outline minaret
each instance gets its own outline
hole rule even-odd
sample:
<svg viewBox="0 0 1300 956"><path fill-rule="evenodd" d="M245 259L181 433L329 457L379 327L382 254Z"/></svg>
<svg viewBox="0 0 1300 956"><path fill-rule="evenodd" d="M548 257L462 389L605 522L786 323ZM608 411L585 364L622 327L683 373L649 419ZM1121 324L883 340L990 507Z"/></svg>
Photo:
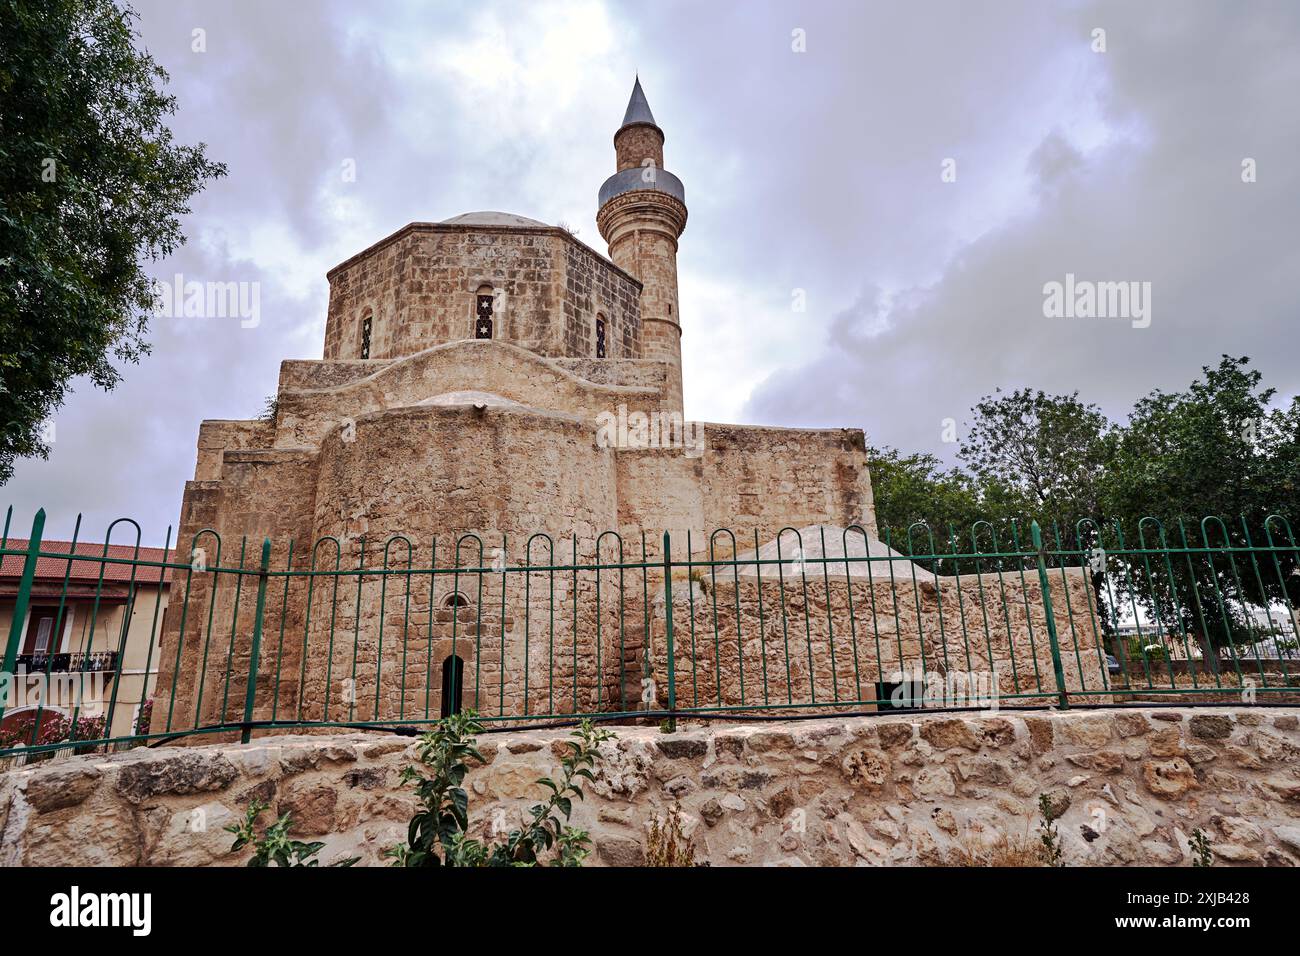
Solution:
<svg viewBox="0 0 1300 956"><path fill-rule="evenodd" d="M663 168L664 134L655 121L637 77L622 124L614 136L618 172L605 181L600 190L597 224L613 262L644 284L640 300L643 357L671 363L669 391L672 410L682 411L681 353L676 258L678 239L685 227L687 215L682 182Z"/></svg>

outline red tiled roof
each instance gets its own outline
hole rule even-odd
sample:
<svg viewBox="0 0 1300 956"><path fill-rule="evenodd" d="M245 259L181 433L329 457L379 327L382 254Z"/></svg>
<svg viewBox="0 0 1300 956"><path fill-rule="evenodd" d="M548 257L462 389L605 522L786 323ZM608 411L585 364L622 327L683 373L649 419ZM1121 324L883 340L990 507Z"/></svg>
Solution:
<svg viewBox="0 0 1300 956"><path fill-rule="evenodd" d="M162 570L164 581L170 583L172 570L146 566L135 568L130 564L105 562L98 560L73 560L70 577L72 581L98 581L102 570L104 582L130 582L134 570L136 584L156 583ZM41 555L37 560L36 581L63 581L69 565L66 555L72 554L99 559L105 555L103 543L77 542L74 552L70 541L43 540L40 547ZM154 547L140 547L137 553L134 545L108 545L107 557L111 559L162 562L175 559L174 552ZM25 558L24 554L5 554L0 559L0 580L17 579L21 576ZM3 544L6 551L25 550L28 546L28 538L10 538Z"/></svg>

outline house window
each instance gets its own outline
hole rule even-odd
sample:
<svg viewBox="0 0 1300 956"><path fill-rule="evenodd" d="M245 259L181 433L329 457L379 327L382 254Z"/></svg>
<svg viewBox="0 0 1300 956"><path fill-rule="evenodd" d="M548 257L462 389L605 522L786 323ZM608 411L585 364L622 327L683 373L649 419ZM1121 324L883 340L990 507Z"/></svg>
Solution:
<svg viewBox="0 0 1300 956"><path fill-rule="evenodd" d="M603 315L597 315L596 322L596 358L606 358L606 322Z"/></svg>
<svg viewBox="0 0 1300 956"><path fill-rule="evenodd" d="M490 287L485 285L480 287L476 296L475 323L475 339L493 339L493 295Z"/></svg>
<svg viewBox="0 0 1300 956"><path fill-rule="evenodd" d="M462 708L463 677L464 661L458 656L449 656L444 661L442 667L442 692L440 717L445 718L459 712Z"/></svg>
<svg viewBox="0 0 1300 956"><path fill-rule="evenodd" d="M368 315L362 321L361 332L360 359L366 359L370 358L371 344L372 317Z"/></svg>
<svg viewBox="0 0 1300 956"><path fill-rule="evenodd" d="M58 609L57 606L35 607L31 609L23 653L27 654L44 655L50 652L55 620L58 615Z"/></svg>

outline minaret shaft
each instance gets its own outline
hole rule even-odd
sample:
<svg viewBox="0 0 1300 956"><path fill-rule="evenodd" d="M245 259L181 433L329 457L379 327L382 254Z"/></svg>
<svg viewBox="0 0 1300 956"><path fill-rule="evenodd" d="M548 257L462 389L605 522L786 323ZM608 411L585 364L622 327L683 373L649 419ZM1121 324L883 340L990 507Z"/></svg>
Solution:
<svg viewBox="0 0 1300 956"><path fill-rule="evenodd" d="M656 124L637 79L624 121L614 138L618 171L602 186L597 225L608 244L610 260L643 283L640 305L642 321L642 351L645 358L669 363L671 400L680 410L682 403L681 334L676 257L679 237L686 226L687 213L681 181L663 168L663 133Z"/></svg>

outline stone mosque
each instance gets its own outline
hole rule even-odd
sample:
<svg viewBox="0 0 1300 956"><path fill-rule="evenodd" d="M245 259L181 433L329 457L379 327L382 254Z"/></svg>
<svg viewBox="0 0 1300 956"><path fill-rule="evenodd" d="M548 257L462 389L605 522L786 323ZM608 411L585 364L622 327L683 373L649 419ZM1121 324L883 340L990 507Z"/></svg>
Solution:
<svg viewBox="0 0 1300 956"><path fill-rule="evenodd" d="M412 222L331 269L322 359L283 361L272 415L255 421L207 420L199 428L196 471L184 490L178 541L210 552L220 535L223 566L255 566L259 542L271 538L281 568L374 567L400 559L414 567L487 566L478 542L511 567L601 555L603 560L657 556L664 531L671 533L674 558L707 553L714 529L729 528L742 547L769 544L783 528L857 527L876 534L864 433L857 429L809 429L691 422L685 416L681 338L706 317L681 314L676 256L688 219L685 186L664 163L665 136L637 79L614 139L615 171L599 186L597 222L608 255L586 246L566 228L503 212L471 212L435 222ZM540 712L546 705L507 683L503 675L540 667L521 609L537 592L480 572L474 580L407 579L402 639L391 638L392 587L364 598L358 585L355 603L319 609L324 580L308 595L287 586L273 626L299 638L282 642L273 677L259 668L257 703L317 719L333 719L328 699L374 700L374 719L428 706L428 678L468 644L455 607L477 608L474 627L501 631L500 647L472 649L466 672L502 691L502 701L477 699L478 710ZM196 575L188 603L174 597L164 625L160 692L175 688L200 723L230 715L210 686L238 673L248 650L233 619L250 613L230 584ZM630 640L623 625L600 629L600 642L573 637L585 624L574 609L567 638L574 656L563 692L623 699L627 674L586 676L590 654L630 665L651 639L649 623ZM562 597L586 617L593 590L619 585L555 573ZM421 662L413 674L385 662L395 646L413 647L409 619L419 614ZM322 661L326 618L362 662ZM229 621L229 649L204 636L205 600ZM639 576L618 604L654 597ZM352 686L336 687L340 673L357 674Z"/></svg>
<svg viewBox="0 0 1300 956"><path fill-rule="evenodd" d="M323 359L282 363L273 419L201 423L195 477L185 488L182 525L213 528L228 536L314 541L326 535L409 535L422 540L435 531L593 537L607 531L759 530L766 539L783 527L825 523L873 527L871 488L861 429L795 429L710 423L686 428L680 342L694 318L680 314L676 256L688 216L684 185L664 164L664 137L638 81L613 140L617 170L598 188L598 227L608 246L608 259L561 228L503 212L472 212L437 222L413 222L331 269ZM623 442L602 440L600 425L621 411L634 423ZM637 413L666 423L649 441L637 440Z"/></svg>

